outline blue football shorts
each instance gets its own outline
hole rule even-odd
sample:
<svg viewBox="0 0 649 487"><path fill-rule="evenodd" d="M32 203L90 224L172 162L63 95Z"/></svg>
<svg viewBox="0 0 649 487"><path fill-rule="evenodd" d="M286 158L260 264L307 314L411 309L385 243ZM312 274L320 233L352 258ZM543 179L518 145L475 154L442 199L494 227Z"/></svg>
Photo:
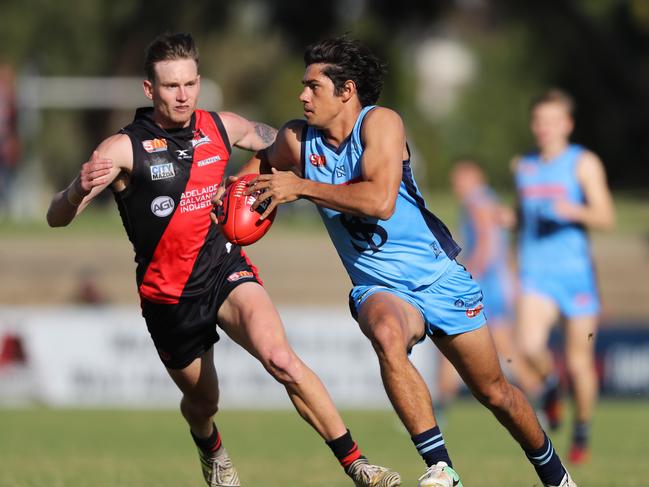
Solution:
<svg viewBox="0 0 649 487"><path fill-rule="evenodd" d="M525 294L537 294L545 297L554 302L565 317L570 318L598 315L600 308L600 300L593 268L586 268L579 272L545 273L521 272L521 292Z"/></svg>
<svg viewBox="0 0 649 487"><path fill-rule="evenodd" d="M484 314L483 294L480 287L463 266L454 261L439 279L427 287L413 291L393 288L380 285L357 285L350 292L349 298L350 310L356 320L358 316L358 312L367 298L378 292L388 292L411 304L420 312L425 323L426 332L430 337L434 336L455 335L474 330L484 325L486 321Z"/></svg>

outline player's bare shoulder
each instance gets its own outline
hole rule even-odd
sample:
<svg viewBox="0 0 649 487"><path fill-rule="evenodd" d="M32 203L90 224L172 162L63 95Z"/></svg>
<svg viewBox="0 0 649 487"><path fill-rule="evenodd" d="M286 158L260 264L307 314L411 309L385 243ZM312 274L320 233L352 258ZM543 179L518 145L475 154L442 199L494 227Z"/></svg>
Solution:
<svg viewBox="0 0 649 487"><path fill-rule="evenodd" d="M306 121L298 119L294 119L285 123L281 128L277 138L282 138L282 144L286 144L292 147L300 147L301 142L306 134L307 126Z"/></svg>
<svg viewBox="0 0 649 487"><path fill-rule="evenodd" d="M409 157L409 154L406 143L406 136L404 124L400 115L395 111L391 109L377 106L369 111L363 120L360 135L365 151L377 151L385 155L391 154L388 159L400 162L398 163L401 168L401 162ZM376 159L376 153L373 158Z"/></svg>
<svg viewBox="0 0 649 487"><path fill-rule="evenodd" d="M576 172L576 176L583 185L594 180L600 181L600 180L605 182L606 178L604 164L597 154L591 151L586 149L581 154L577 163Z"/></svg>
<svg viewBox="0 0 649 487"><path fill-rule="evenodd" d="M578 165L578 171L586 169L586 171L595 170L602 168L603 164L599 156L590 150L586 149L582 153L579 158Z"/></svg>
<svg viewBox="0 0 649 487"><path fill-rule="evenodd" d="M112 160L114 167L130 173L133 166L133 152L132 143L130 137L122 132L109 137L100 143L96 150L98 151L100 156Z"/></svg>
<svg viewBox="0 0 649 487"><path fill-rule="evenodd" d="M404 124L402 119L398 112L389 108L380 106L376 106L368 112L365 118L364 125L375 126L381 126L392 129L399 128L403 131Z"/></svg>
<svg viewBox="0 0 649 487"><path fill-rule="evenodd" d="M112 160L114 165L129 171L133 168L133 146L130 137L125 134L115 134L102 141L97 147L97 151L101 157L105 157Z"/></svg>
<svg viewBox="0 0 649 487"><path fill-rule="evenodd" d="M109 176L110 186L116 191L122 191L128 184L133 168L133 148L131 138L126 134L121 133L110 136L100 143L96 150L100 157L108 159L112 162L112 168Z"/></svg>
<svg viewBox="0 0 649 487"><path fill-rule="evenodd" d="M369 111L365 117L361 130L361 138L365 144L374 140L378 141L385 140L385 134L399 135L405 144L405 129L403 121L400 115L395 111L385 107L377 106Z"/></svg>
<svg viewBox="0 0 649 487"><path fill-rule="evenodd" d="M267 149L267 153L272 165L278 169L287 170L292 170L297 173L301 173L301 163L300 159L301 151L301 142L306 135L307 125L304 120L295 119L287 122L280 128L276 139L272 146Z"/></svg>

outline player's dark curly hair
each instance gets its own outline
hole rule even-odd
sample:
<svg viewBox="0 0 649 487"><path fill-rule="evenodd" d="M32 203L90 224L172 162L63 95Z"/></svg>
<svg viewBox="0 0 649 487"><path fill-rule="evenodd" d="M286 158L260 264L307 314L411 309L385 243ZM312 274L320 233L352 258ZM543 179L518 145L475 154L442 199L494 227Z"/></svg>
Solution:
<svg viewBox="0 0 649 487"><path fill-rule="evenodd" d="M336 94L340 94L345 82L351 79L356 85L357 93L362 106L375 104L380 96L386 71L386 65L370 51L370 49L356 40L351 39L345 36L324 40L308 47L304 55L305 66L316 63L328 64L322 72L331 79L334 85Z"/></svg>
<svg viewBox="0 0 649 487"><path fill-rule="evenodd" d="M149 81L154 81L155 77L154 67L157 62L181 59L193 59L199 66L199 57L198 50L195 44L192 36L188 33L179 33L173 34L169 33L165 33L158 36L150 43L145 52L144 72Z"/></svg>

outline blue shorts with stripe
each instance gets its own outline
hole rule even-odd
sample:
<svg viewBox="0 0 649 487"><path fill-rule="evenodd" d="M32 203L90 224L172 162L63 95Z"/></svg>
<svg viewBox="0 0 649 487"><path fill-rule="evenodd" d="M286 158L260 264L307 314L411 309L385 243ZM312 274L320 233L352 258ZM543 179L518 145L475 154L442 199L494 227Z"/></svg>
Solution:
<svg viewBox="0 0 649 487"><path fill-rule="evenodd" d="M415 307L421 314L425 324L427 335L432 336L455 335L474 330L484 325L486 321L483 310L483 294L479 286L463 266L453 261L439 279L427 287L414 291L398 289L380 285L357 285L350 291L349 300L350 309L355 319L357 319L359 310L367 299L374 294L380 292L386 292L394 295Z"/></svg>

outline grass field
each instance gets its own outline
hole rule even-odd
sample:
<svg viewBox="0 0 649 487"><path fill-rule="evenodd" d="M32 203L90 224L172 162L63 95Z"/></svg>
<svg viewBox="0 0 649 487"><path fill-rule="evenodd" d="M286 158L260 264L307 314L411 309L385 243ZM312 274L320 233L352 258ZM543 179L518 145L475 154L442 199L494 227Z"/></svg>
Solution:
<svg viewBox="0 0 649 487"><path fill-rule="evenodd" d="M203 485L197 459L183 421L176 411L155 411L53 410L36 408L0 410L0 487L117 487L126 486L186 487ZM342 473L323 442L291 411L224 411L219 414L219 424L226 445L238 468L244 487L350 487L352 482ZM449 413L445 436L455 464L466 487L539 487L539 482L517 446L491 416L472 400L459 401ZM648 485L649 465L643 459L649 450L648 403L640 401L609 401L601 403L596 416L592 459L589 465L571 468L572 474L581 487L643 487ZM423 464L393 413L386 411L351 411L342 413L363 450L373 461L391 466L401 472L404 486L416 486L417 478L423 471ZM557 449L562 453L567 443L567 429L552 436Z"/></svg>

